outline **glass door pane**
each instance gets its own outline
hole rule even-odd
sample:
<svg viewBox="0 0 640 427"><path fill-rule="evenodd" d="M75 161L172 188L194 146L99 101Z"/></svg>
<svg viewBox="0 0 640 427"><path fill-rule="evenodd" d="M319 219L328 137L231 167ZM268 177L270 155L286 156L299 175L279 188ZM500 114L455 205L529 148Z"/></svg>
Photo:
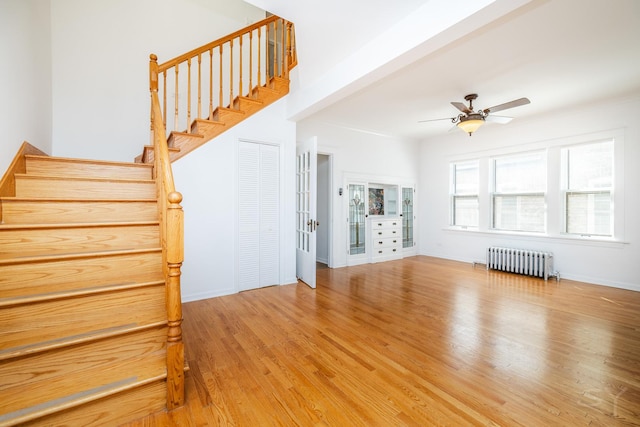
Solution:
<svg viewBox="0 0 640 427"><path fill-rule="evenodd" d="M349 187L349 229L350 255L365 254L365 211L367 203L365 197L365 185L355 185L351 184Z"/></svg>
<svg viewBox="0 0 640 427"><path fill-rule="evenodd" d="M414 205L413 197L414 193L413 188L402 188L402 208L403 244L403 248L413 247L414 243L414 236L413 238L414 230Z"/></svg>

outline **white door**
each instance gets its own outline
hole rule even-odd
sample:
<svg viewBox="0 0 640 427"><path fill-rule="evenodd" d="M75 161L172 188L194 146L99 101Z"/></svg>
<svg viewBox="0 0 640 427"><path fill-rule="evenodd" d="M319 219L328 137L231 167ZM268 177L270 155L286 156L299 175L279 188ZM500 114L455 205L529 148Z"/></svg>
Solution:
<svg viewBox="0 0 640 427"><path fill-rule="evenodd" d="M316 288L316 235L315 231L318 226L316 213L317 175L317 141L315 137L307 141L298 143L297 148L296 175L296 276L312 288Z"/></svg>
<svg viewBox="0 0 640 427"><path fill-rule="evenodd" d="M266 144L238 141L238 258L237 270L238 290L245 290L280 284L280 231L279 226L280 218L279 147Z"/></svg>

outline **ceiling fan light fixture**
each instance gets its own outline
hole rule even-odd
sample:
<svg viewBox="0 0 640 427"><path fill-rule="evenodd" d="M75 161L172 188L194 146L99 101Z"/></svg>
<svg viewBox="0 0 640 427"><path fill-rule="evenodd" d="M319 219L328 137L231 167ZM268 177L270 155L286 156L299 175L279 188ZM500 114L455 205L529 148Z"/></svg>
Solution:
<svg viewBox="0 0 640 427"><path fill-rule="evenodd" d="M478 114L473 114L466 117L462 117L457 125L458 127L470 136L480 127L484 124L485 121L483 117Z"/></svg>

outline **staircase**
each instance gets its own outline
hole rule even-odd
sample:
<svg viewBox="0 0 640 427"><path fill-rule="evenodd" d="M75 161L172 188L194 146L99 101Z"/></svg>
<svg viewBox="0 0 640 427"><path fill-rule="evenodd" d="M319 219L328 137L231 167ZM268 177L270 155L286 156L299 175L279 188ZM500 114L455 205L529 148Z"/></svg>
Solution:
<svg viewBox="0 0 640 427"><path fill-rule="evenodd" d="M171 131L167 139L171 162L179 159L262 109L286 95L289 91L289 80L278 77L273 77L264 86L257 86L252 89L250 96L236 97L231 106L217 107L210 116L203 118L197 118L193 120L189 128L182 131ZM154 163L154 145L146 145L140 155L134 160L139 163Z"/></svg>
<svg viewBox="0 0 640 427"><path fill-rule="evenodd" d="M15 425L29 421L30 425L58 425L64 423L76 425L115 424L165 409L167 395L166 376L167 318L155 181L152 176L152 165L76 160L27 154L23 156L24 172L12 174L13 195L0 197L2 220L0 227L0 386L0 425Z"/></svg>
<svg viewBox="0 0 640 427"><path fill-rule="evenodd" d="M154 54L150 56L151 144L145 147L134 163L126 163L50 157L25 142L0 182L0 427L26 424L35 426L72 425L85 426L122 424L163 410L172 410L184 404L184 351L181 326L180 271L183 258L183 220L180 195L174 188L171 163L289 93L288 71L296 64L291 23L274 16L159 65ZM174 130L167 130L167 98L176 98L172 111ZM203 57L208 57L209 77L202 80ZM168 82L171 72L176 80L172 87ZM192 85L192 75L197 75L197 85ZM186 92L186 106L179 103ZM215 59L219 73L213 76Z"/></svg>
<svg viewBox="0 0 640 427"><path fill-rule="evenodd" d="M142 163L150 163L154 161L155 122L161 119L163 128L158 131L167 140L170 160L175 161L289 93L289 72L297 63L293 30L293 24L276 16L272 16L261 21L158 65L156 55L150 55L149 73L150 77L150 90L158 96L158 115L151 114L151 144L144 147L143 151L134 161ZM168 129L169 122L173 122L173 130ZM152 101L151 112L155 108Z"/></svg>

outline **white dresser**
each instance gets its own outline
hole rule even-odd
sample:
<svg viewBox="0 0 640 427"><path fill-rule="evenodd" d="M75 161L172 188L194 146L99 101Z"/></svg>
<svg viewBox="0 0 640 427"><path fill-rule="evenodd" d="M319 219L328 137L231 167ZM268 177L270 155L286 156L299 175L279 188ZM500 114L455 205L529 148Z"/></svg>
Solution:
<svg viewBox="0 0 640 427"><path fill-rule="evenodd" d="M396 218L386 219L370 218L371 242L371 257L370 262L379 262L402 258L402 218Z"/></svg>

